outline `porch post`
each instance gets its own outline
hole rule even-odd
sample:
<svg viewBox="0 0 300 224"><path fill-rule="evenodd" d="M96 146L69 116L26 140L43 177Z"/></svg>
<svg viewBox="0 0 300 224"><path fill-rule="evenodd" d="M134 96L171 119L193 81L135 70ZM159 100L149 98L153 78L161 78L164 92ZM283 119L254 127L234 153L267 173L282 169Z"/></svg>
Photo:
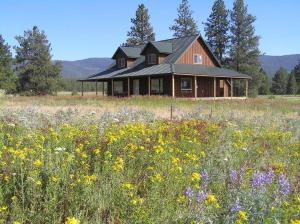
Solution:
<svg viewBox="0 0 300 224"><path fill-rule="evenodd" d="M197 98L197 78L198 77L194 76L194 94L196 100Z"/></svg>
<svg viewBox="0 0 300 224"><path fill-rule="evenodd" d="M214 101L216 98L216 77L214 77Z"/></svg>
<svg viewBox="0 0 300 224"><path fill-rule="evenodd" d="M111 86L112 90L111 89L112 94L110 95L114 96L114 82L112 78L111 82Z"/></svg>
<svg viewBox="0 0 300 224"><path fill-rule="evenodd" d="M96 97L98 94L98 82L96 80Z"/></svg>
<svg viewBox="0 0 300 224"><path fill-rule="evenodd" d="M247 99L248 97L248 79L246 79L245 82L245 88L246 86L245 91L245 95Z"/></svg>
<svg viewBox="0 0 300 224"><path fill-rule="evenodd" d="M102 94L104 97L104 80L102 83Z"/></svg>
<svg viewBox="0 0 300 224"><path fill-rule="evenodd" d="M83 96L83 80L81 83L81 96Z"/></svg>
<svg viewBox="0 0 300 224"><path fill-rule="evenodd" d="M128 76L128 81L127 79L128 83L127 87L128 89L128 97L130 97L130 78Z"/></svg>
<svg viewBox="0 0 300 224"><path fill-rule="evenodd" d="M173 73L172 75L172 98L176 97L175 96L175 81Z"/></svg>
<svg viewBox="0 0 300 224"><path fill-rule="evenodd" d="M152 95L151 94L151 78L152 77L148 76L148 96Z"/></svg>
<svg viewBox="0 0 300 224"><path fill-rule="evenodd" d="M233 97L233 79L231 77L231 100Z"/></svg>

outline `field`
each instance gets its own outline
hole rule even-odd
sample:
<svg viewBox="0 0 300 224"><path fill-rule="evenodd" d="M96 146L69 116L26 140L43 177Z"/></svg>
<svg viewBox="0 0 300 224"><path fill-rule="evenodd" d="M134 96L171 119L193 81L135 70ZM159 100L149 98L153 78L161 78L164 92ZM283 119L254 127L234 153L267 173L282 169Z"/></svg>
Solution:
<svg viewBox="0 0 300 224"><path fill-rule="evenodd" d="M250 223L300 223L300 97L261 97L246 100L208 101L178 100L161 97L137 97L118 99L90 95L84 97L59 94L59 96L29 97L0 97L0 223L64 223L68 224L89 223L119 224L124 223Z"/></svg>

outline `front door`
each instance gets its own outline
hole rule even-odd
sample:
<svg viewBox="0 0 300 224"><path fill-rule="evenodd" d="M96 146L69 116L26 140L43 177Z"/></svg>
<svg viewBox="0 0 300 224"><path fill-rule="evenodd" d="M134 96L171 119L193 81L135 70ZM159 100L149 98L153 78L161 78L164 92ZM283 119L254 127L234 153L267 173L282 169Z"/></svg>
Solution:
<svg viewBox="0 0 300 224"><path fill-rule="evenodd" d="M139 79L134 79L133 82L133 95L139 95Z"/></svg>

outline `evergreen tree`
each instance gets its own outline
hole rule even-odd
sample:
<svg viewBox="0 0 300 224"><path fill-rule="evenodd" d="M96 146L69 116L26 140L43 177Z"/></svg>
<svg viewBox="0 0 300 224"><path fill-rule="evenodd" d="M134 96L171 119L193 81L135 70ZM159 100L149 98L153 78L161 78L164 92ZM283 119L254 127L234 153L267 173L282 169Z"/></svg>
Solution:
<svg viewBox="0 0 300 224"><path fill-rule="evenodd" d="M269 79L265 71L261 68L260 71L261 77L261 81L259 89L259 95L268 95L270 92L270 86Z"/></svg>
<svg viewBox="0 0 300 224"><path fill-rule="evenodd" d="M259 94L258 93L259 85L261 81L259 79L263 76L259 75L260 68L259 57L260 52L259 49L259 37L255 33L254 23L256 19L255 17L248 13L248 7L244 4L244 0L235 0L234 3L233 9L230 14L231 18L230 33L230 43L231 43L229 52L230 56L230 63L232 67L238 71L243 72L253 77L252 78L249 83L249 96L251 92L255 95ZM255 71L255 73L251 72Z"/></svg>
<svg viewBox="0 0 300 224"><path fill-rule="evenodd" d="M155 33L153 32L153 28L150 23L150 17L148 13L148 9L146 8L144 4L139 4L136 13L135 18L132 18L131 21L133 24L130 29L130 30L127 35L128 37L127 41L125 45L136 45L143 44L149 41L154 41L155 39Z"/></svg>
<svg viewBox="0 0 300 224"><path fill-rule="evenodd" d="M299 65L296 65L294 69L293 69L291 73L293 74L296 80L298 90L296 90L298 91L296 92L300 94L300 60L298 64Z"/></svg>
<svg viewBox="0 0 300 224"><path fill-rule="evenodd" d="M50 52L51 50L51 45L47 39L44 31L40 31L35 25L32 30L25 31L23 36L17 36L16 39L20 46L15 46L18 77L18 90L27 94L39 95L44 94L51 94L56 92L59 83L61 78L60 74L61 66L59 62L52 64Z"/></svg>
<svg viewBox="0 0 300 224"><path fill-rule="evenodd" d="M297 84L295 77L293 73L291 73L288 78L286 93L291 95L295 95L296 94L298 89Z"/></svg>
<svg viewBox="0 0 300 224"><path fill-rule="evenodd" d="M275 75L272 80L272 87L271 89L272 93L280 95L284 95L286 93L287 81L288 72L283 68L281 67L275 74Z"/></svg>
<svg viewBox="0 0 300 224"><path fill-rule="evenodd" d="M13 60L12 58L12 54L11 54L9 45L5 43L5 41L1 35L0 36L0 89L6 90L5 91L6 93L10 93L14 91L15 91L16 86L15 82L15 78L12 67Z"/></svg>
<svg viewBox="0 0 300 224"><path fill-rule="evenodd" d="M177 17L174 21L174 25L172 25L169 29L174 32L173 36L177 38L178 37L182 37L186 36L195 35L199 33L197 25L195 21L192 16L192 11L190 8L190 6L188 0L182 0L182 1L178 9L177 8L178 14L178 19Z"/></svg>
<svg viewBox="0 0 300 224"><path fill-rule="evenodd" d="M228 12L226 9L225 4L223 0L216 0L213 5L211 14L210 15L206 23L204 23L205 27L204 27L206 39L208 44L211 48L213 52L221 63L225 62L224 61L224 55L225 55L228 48L229 41L229 37L228 33L229 29Z"/></svg>

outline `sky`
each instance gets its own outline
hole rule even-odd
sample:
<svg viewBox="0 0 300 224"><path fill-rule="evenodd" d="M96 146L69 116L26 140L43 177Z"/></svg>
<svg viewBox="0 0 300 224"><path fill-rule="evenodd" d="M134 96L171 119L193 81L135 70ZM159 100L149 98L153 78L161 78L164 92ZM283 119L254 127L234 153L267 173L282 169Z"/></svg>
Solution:
<svg viewBox="0 0 300 224"><path fill-rule="evenodd" d="M17 44L15 36L24 34L24 30L30 29L35 25L45 32L48 38L51 43L53 59L66 60L76 60L95 57L111 57L118 46L126 40L126 35L129 30L131 25L130 18L134 17L138 4L144 3L148 9L151 17L150 20L156 34L156 40L172 38L172 33L169 29L177 15L177 9L181 0L112 0L105 1L101 0L0 0L0 33L9 45L13 46ZM257 18L255 24L256 34L260 36L260 52L270 55L300 54L300 0L246 0L248 7L248 11ZM190 0L190 4L193 11L193 16L197 23L201 33L204 37L203 24L210 14L212 5L214 0ZM226 8L231 9L233 4L233 0L225 0Z"/></svg>

